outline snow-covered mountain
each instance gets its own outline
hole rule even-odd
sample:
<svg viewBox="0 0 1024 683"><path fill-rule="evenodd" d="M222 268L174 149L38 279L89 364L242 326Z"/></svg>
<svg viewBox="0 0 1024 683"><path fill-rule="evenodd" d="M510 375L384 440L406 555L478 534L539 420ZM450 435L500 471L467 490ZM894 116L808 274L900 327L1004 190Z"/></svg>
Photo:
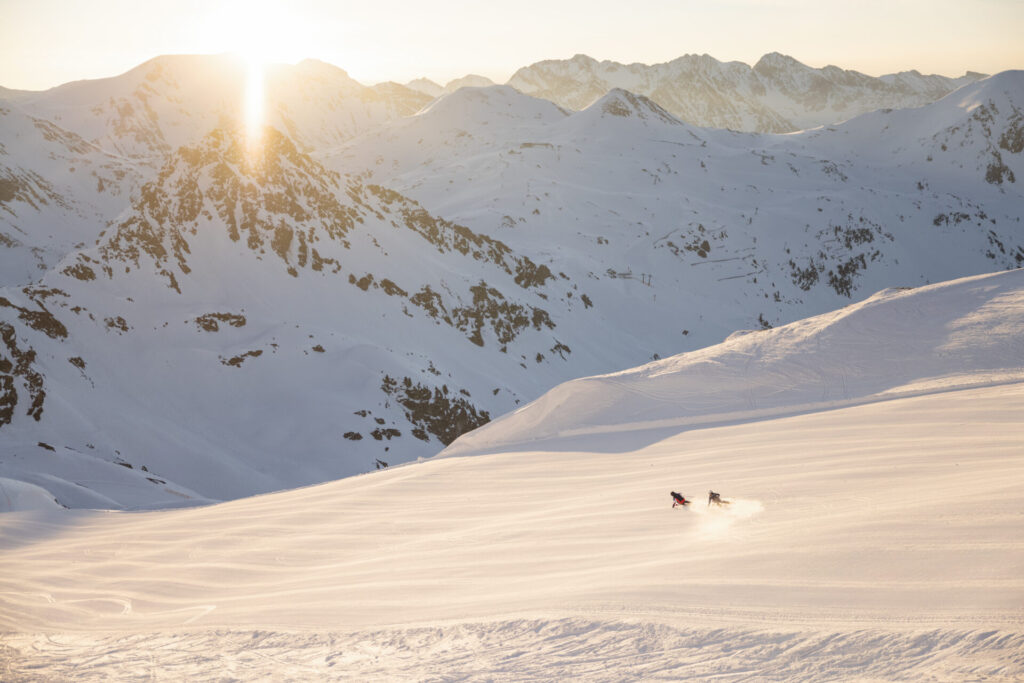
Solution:
<svg viewBox="0 0 1024 683"><path fill-rule="evenodd" d="M243 137L218 128L198 144L181 147L93 248L72 253L35 285L4 291L2 332L8 358L0 422L18 461L4 461L28 481L38 469L56 476L84 460L108 473L104 482L83 489L53 480L72 505L111 504L110 498L138 505L168 502L167 493L222 498L310 483L370 469L400 442L400 460L434 453L461 433L485 421L495 405L507 410L542 387L540 379L515 379L535 356L568 354L548 308L564 315L578 305L550 286L553 273L498 241L432 215L412 201L388 189L344 179L319 165L284 135L268 128L259 160L247 160ZM33 453L48 456L23 472ZM125 486L150 482L132 494ZM180 488L163 488L171 478Z"/></svg>
<svg viewBox="0 0 1024 683"><path fill-rule="evenodd" d="M111 78L75 82L37 93L19 93L10 100L27 113L50 120L107 151L131 158L150 159L198 140L210 129L243 119L249 73L246 64L231 56L178 55L157 57L121 75ZM288 132L301 147L323 149L365 131L384 121L414 113L431 99L396 83L372 87L361 85L336 66L310 59L295 65L270 65L265 68L264 97L269 125Z"/></svg>
<svg viewBox="0 0 1024 683"><path fill-rule="evenodd" d="M841 310L618 373L569 382L507 417L463 437L442 457L310 487L194 509L128 514L60 509L42 487L0 477L0 510L0 551L0 629L5 680L117 680L151 676L179 679L458 680L1018 680L1024 676L1022 614L1024 543L1024 461L1020 456L1024 389L1024 271L1016 270L908 290L887 291ZM674 510L669 491L679 491L695 502ZM729 502L720 508L707 504L709 488Z"/></svg>
<svg viewBox="0 0 1024 683"><path fill-rule="evenodd" d="M446 92L444 87L437 83L427 78L418 78L405 84L405 87L422 93L432 98L436 98L442 95Z"/></svg>
<svg viewBox="0 0 1024 683"><path fill-rule="evenodd" d="M936 100L964 85L984 77L971 71L958 79L907 71L876 78L830 65L816 70L784 54L768 53L752 67L740 62L721 62L708 55L686 55L665 63L650 65L599 61L582 54L567 60L547 60L519 69L507 83L524 93L550 100L569 109L582 110L615 88L647 96L680 119L698 126L754 132L784 133L842 121L876 109L916 107Z"/></svg>
<svg viewBox="0 0 1024 683"><path fill-rule="evenodd" d="M426 78L416 79L407 83L406 87L424 94L432 98L436 98L447 93L452 93L463 87L488 87L496 84L487 77L473 74L469 74L463 77L451 80L444 87Z"/></svg>
<svg viewBox="0 0 1024 683"><path fill-rule="evenodd" d="M445 89L445 93L452 93L464 87L488 87L496 85L491 79L477 74L469 74L460 78L454 79L446 84Z"/></svg>
<svg viewBox="0 0 1024 683"><path fill-rule="evenodd" d="M1020 189L1010 178L1020 174L1024 158L1018 150L1023 73L1007 71L922 108L869 115L836 127L797 135L765 136L695 128L679 121L646 98L616 89L582 112L571 113L507 87L461 91L441 99L423 112L356 140L325 162L336 169L370 168L370 179L413 197L429 210L497 237L579 283L612 332L601 334L601 348L612 356L663 355L716 342L736 329L763 327L834 308L845 301L895 284L916 285L1024 263Z"/></svg>
<svg viewBox="0 0 1024 683"><path fill-rule="evenodd" d="M106 225L128 205L130 196L160 171L168 156L184 145L197 143L214 128L234 126L243 120L248 74L244 64L229 56L182 56L157 57L117 77L71 83L41 92L9 91L0 94L0 146L0 241L0 285L30 283L75 245L92 244ZM432 99L395 83L366 87L349 78L343 70L313 59L294 66L267 66L263 93L269 122L305 151L331 148L390 119L411 115Z"/></svg>
<svg viewBox="0 0 1024 683"><path fill-rule="evenodd" d="M160 58L122 77L11 97L5 109L2 213L6 263L16 264L0 293L0 477L27 482L76 507L163 507L305 485L433 455L459 436L571 379L613 371L719 342L737 329L765 328L834 309L890 286L913 286L1018 266L1022 261L1021 72L1001 73L918 109L876 113L796 136L742 134L689 126L644 96L616 89L577 113L506 87L462 88L405 117L428 98L393 84L366 89L332 66L310 61L269 74L270 112L261 150L253 151L239 125L240 71L227 60L212 60L209 73L186 58Z"/></svg>

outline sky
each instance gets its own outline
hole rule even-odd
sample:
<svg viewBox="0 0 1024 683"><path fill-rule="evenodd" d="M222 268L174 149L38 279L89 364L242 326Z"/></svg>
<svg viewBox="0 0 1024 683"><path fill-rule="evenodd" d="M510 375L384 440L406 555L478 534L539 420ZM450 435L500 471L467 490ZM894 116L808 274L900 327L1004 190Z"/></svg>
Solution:
<svg viewBox="0 0 1024 683"><path fill-rule="evenodd" d="M830 64L875 75L910 69L956 77L969 70L990 73L1024 66L1024 0L631 0L521 0L517 2L466 0L373 0L188 0L144 2L123 0L0 0L0 86L38 91L69 81L118 75L157 55L239 52L264 61L294 63L308 57L335 64L364 84L427 77L441 84L473 72L503 83L519 68L544 59L567 59L578 53L625 63L659 63L687 54L709 54L717 59L753 64L766 52L782 52L816 68Z"/></svg>

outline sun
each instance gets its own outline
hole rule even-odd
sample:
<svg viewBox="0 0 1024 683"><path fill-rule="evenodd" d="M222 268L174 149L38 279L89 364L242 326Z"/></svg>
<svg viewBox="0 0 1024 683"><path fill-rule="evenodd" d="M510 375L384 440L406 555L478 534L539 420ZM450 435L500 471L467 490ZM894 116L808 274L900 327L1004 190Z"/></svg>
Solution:
<svg viewBox="0 0 1024 683"><path fill-rule="evenodd" d="M290 63L303 59L308 48L308 29L303 27L299 16L284 3L273 0L223 0L214 5L207 17L204 42L210 45L215 52L234 53L250 63L264 64L281 62Z"/></svg>
<svg viewBox="0 0 1024 683"><path fill-rule="evenodd" d="M265 74L267 65L275 63L294 63L304 58L303 32L297 20L286 4L270 0L225 0L212 6L206 22L204 33L211 52L234 54L244 64L245 78L244 96L242 104L242 120L250 143L258 143L261 131L266 122L266 97Z"/></svg>

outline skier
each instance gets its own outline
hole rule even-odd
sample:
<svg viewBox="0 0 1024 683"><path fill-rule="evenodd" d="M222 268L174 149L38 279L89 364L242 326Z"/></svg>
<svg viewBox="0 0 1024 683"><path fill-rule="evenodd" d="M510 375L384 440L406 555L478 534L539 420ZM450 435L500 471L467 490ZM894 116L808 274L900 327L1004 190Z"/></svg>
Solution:
<svg viewBox="0 0 1024 683"><path fill-rule="evenodd" d="M726 505L730 503L730 501L721 499L720 494L709 490L708 505L709 506L713 503L717 506Z"/></svg>
<svg viewBox="0 0 1024 683"><path fill-rule="evenodd" d="M687 500L682 494L672 491L671 496L674 500L672 508L674 508L680 505L684 506L689 505L691 501Z"/></svg>

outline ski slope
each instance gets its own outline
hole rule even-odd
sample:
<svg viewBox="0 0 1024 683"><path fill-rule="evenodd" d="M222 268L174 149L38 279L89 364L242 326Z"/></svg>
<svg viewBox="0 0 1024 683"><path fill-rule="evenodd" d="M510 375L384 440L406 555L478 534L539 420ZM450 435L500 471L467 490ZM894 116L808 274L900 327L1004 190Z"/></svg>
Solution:
<svg viewBox="0 0 1024 683"><path fill-rule="evenodd" d="M144 512L71 511L43 505L31 489L17 491L30 505L0 515L0 667L2 680L206 679L339 680L1020 680L1024 673L1024 481L1021 322L1024 317L1024 271L1015 271L879 296L848 309L622 373L635 391L605 390L600 407L579 404L574 382L461 439L442 456L320 485L197 508ZM770 413L704 415L693 423L682 400L670 416L669 390L727 394L739 343L759 338L743 359L750 368L802 358L808 366L842 365L850 393L843 403L822 395L806 403L796 375ZM720 372L696 378L688 369L695 357L719 364ZM733 502L726 509L707 508L703 499L711 487ZM689 509L671 508L670 489L696 500ZM645 404L658 419L644 423L633 416ZM532 412L544 417L515 426Z"/></svg>

